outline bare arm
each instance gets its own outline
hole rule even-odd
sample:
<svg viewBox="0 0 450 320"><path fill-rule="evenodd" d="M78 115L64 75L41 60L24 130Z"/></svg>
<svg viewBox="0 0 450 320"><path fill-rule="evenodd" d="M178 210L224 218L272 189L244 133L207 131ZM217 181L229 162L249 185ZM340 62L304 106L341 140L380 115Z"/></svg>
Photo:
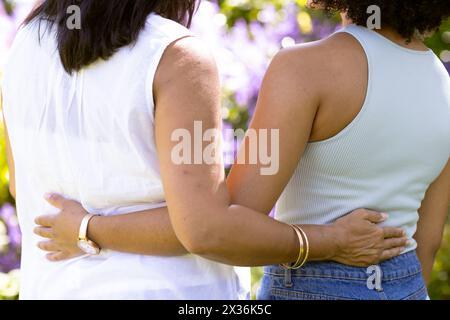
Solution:
<svg viewBox="0 0 450 320"><path fill-rule="evenodd" d="M418 245L417 251L423 270L424 277L427 283L429 282L435 259L436 254L440 247L442 240L443 232L448 215L450 200L450 160L439 177L429 188L419 210L420 218L417 231L414 237Z"/></svg>
<svg viewBox="0 0 450 320"><path fill-rule="evenodd" d="M119 216L115 216L104 218L100 221L94 218L91 222L89 236L103 248L123 252L139 254L161 256L174 256L183 255L188 253L176 236L171 225L168 213L167 208L157 209Z"/></svg>
<svg viewBox="0 0 450 320"><path fill-rule="evenodd" d="M160 86L157 100L156 121L156 138L164 185L171 221L177 236L189 251L213 260L234 265L263 265L289 262L296 259L298 252L298 243L295 233L290 226L273 220L259 212L237 205L231 205L226 185L223 164L220 160L211 164L175 164L172 158L172 150L179 144L171 139L173 133L180 129L189 133L191 137L195 137L194 122L199 121L203 127L203 133L209 129L220 130L222 122L220 108L220 89L217 70L214 61L205 48L194 39L186 39L174 48L172 55L166 58L172 59L172 63L166 67L161 83L171 82L171 86ZM324 229L328 227L316 226L309 230L313 256L319 259L327 259L332 257L333 243ZM204 142L203 149L208 144Z"/></svg>
<svg viewBox="0 0 450 320"><path fill-rule="evenodd" d="M289 50L285 50L277 55L270 66L262 85L253 119L249 130L259 133L262 129L279 130L279 142L278 154L280 166L274 174L262 175L261 171L264 167L261 162L254 164L235 163L228 178L228 185L231 198L233 203L251 207L259 211L269 214L292 176L303 154L310 137L314 120L320 104L320 83L316 82L314 75L318 71L315 70L314 55L309 55L309 50L304 50L302 58L292 57ZM255 138L247 134L239 152L240 157L245 153L244 147L249 147L249 139ZM272 160L276 161L275 150L271 151ZM304 74L295 74L300 71Z"/></svg>

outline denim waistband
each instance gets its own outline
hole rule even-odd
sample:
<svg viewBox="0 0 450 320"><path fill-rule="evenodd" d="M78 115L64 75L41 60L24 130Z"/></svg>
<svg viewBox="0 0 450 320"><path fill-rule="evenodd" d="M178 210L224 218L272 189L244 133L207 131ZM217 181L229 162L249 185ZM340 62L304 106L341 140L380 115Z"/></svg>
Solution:
<svg viewBox="0 0 450 320"><path fill-rule="evenodd" d="M325 277L350 280L362 280L366 281L370 269L366 268L349 266L334 262L309 262L300 269L294 270L291 271L291 277ZM392 281L407 277L421 273L422 269L416 253L414 250L394 258L376 265L382 271L382 281ZM278 265L274 265L272 266L266 266L264 269L265 273L269 275L280 276L285 276L286 269Z"/></svg>

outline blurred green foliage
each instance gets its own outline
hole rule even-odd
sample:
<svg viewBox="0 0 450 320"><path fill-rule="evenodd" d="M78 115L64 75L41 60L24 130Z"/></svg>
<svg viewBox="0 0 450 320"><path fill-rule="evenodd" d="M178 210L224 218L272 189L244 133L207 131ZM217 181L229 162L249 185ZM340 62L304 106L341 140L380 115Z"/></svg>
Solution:
<svg viewBox="0 0 450 320"><path fill-rule="evenodd" d="M267 6L268 2L278 10L280 10L288 3L293 2L290 0L273 0L269 1L265 0L249 0L239 1L219 0L220 7L222 12L227 16L228 20L228 25L231 27L239 20L243 19L249 23L258 20L258 14ZM299 6L304 7L306 1L297 0L296 2Z"/></svg>
<svg viewBox="0 0 450 320"><path fill-rule="evenodd" d="M445 50L450 50L450 19L446 21L442 24L442 25L438 32L435 33L432 37L428 38L426 42L429 47L432 48L437 55L441 55Z"/></svg>
<svg viewBox="0 0 450 320"><path fill-rule="evenodd" d="M0 273L0 300L16 300L18 297L20 283L19 270L14 270L6 274Z"/></svg>

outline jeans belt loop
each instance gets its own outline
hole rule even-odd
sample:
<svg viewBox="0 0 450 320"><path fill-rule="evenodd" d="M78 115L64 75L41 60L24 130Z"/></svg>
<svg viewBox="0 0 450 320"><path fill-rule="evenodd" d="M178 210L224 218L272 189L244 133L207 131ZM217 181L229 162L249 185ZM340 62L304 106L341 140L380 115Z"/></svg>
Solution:
<svg viewBox="0 0 450 320"><path fill-rule="evenodd" d="M292 270L290 269L285 269L284 281L285 287L290 288L293 286L292 279Z"/></svg>

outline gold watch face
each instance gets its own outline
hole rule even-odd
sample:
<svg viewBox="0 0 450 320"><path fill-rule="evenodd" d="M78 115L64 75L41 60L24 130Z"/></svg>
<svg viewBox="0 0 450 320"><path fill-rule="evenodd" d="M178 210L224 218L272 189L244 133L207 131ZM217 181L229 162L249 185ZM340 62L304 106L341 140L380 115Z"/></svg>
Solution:
<svg viewBox="0 0 450 320"><path fill-rule="evenodd" d="M78 240L78 247L84 252L89 255L98 255L100 252L100 250L98 246L96 245L91 241L84 240L80 240L79 242Z"/></svg>

